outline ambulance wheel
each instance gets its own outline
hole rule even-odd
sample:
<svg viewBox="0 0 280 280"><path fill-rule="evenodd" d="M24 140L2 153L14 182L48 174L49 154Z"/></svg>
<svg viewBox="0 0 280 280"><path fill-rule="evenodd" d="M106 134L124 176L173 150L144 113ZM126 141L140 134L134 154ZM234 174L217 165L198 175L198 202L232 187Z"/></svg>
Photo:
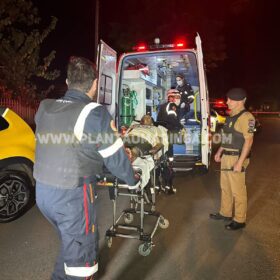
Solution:
<svg viewBox="0 0 280 280"><path fill-rule="evenodd" d="M169 226L169 221L167 219L161 218L160 217L159 223L159 227L163 229L167 229Z"/></svg>
<svg viewBox="0 0 280 280"><path fill-rule="evenodd" d="M139 254L142 256L147 256L151 253L152 249L152 244L150 243L144 243L140 245L138 249Z"/></svg>
<svg viewBox="0 0 280 280"><path fill-rule="evenodd" d="M112 247L112 243L113 243L112 237L106 236L106 240L108 248L111 248Z"/></svg>
<svg viewBox="0 0 280 280"><path fill-rule="evenodd" d="M126 213L124 216L124 222L127 224L131 224L133 222L134 218L133 214L129 213Z"/></svg>

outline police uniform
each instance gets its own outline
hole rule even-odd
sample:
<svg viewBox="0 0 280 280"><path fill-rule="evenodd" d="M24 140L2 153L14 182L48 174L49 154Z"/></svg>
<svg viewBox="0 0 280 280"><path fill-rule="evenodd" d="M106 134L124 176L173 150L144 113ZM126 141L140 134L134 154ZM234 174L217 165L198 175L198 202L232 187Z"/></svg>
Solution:
<svg viewBox="0 0 280 280"><path fill-rule="evenodd" d="M247 194L245 182L245 172L232 172L231 169L237 161L242 149L245 139L248 138L253 137L254 129L254 118L252 114L245 110L241 110L233 116L227 118L223 128L222 137L222 147L224 148L221 163L221 203L220 214L226 217L232 217L234 208L234 213L233 220L239 223L245 223L246 219L247 205ZM249 163L249 157L242 164L245 171Z"/></svg>
<svg viewBox="0 0 280 280"><path fill-rule="evenodd" d="M249 163L249 154L245 160L244 160L241 172L234 172L233 168L242 152L243 147L245 140L253 137L254 131L255 120L252 114L243 108L233 111L230 116L226 117L226 121L222 129L222 144L221 173L221 205L219 213L214 214L210 214L210 218L216 219L233 220L230 224L226 226L226 229L235 230L245 226L247 207L247 194L245 180L246 169ZM246 99L246 92L242 89L237 88L230 90L227 94L228 98L235 101L240 101Z"/></svg>
<svg viewBox="0 0 280 280"><path fill-rule="evenodd" d="M57 230L62 245L52 277L53 280L64 279L89 279L98 269L98 226L96 212L96 175L102 173L103 165L114 175L131 185L135 184L134 172L124 150L122 140L118 137L113 120L107 110L102 106L94 102L85 94L76 90L68 90L63 98L56 100L45 100L41 102L35 117L36 127L36 155L34 167L34 177L36 181L36 197L37 205L41 211Z"/></svg>

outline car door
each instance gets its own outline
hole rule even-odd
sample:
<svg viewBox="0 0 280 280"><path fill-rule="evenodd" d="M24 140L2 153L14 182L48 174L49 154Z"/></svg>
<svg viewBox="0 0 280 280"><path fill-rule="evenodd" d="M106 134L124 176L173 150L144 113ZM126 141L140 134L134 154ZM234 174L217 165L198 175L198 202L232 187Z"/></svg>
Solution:
<svg viewBox="0 0 280 280"><path fill-rule="evenodd" d="M198 68L199 76L201 103L201 126L202 124L201 131L201 148L202 164L203 164L207 167L209 166L209 162L211 150L210 133L210 126L209 101L207 83L203 59L202 44L199 34L198 33L195 40L196 42L197 50L197 54Z"/></svg>
<svg viewBox="0 0 280 280"><path fill-rule="evenodd" d="M101 40L98 47L97 66L99 74L98 83L97 102L105 106L114 119L116 118L116 104L117 100L116 95L116 73L117 53L109 46L105 42Z"/></svg>

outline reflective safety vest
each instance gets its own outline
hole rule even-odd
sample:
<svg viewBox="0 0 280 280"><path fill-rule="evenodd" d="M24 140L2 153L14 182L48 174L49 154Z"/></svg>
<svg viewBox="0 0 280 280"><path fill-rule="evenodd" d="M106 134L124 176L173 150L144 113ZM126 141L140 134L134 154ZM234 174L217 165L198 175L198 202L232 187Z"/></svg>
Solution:
<svg viewBox="0 0 280 280"><path fill-rule="evenodd" d="M96 109L100 105L93 102L86 104L82 102L74 102L62 99L55 100L45 99L40 105L35 118L36 124L36 151L34 169L34 178L39 182L59 188L75 188L81 185L84 176L89 177L102 172L103 160L102 156L98 150L100 141L97 134L84 135L84 126L89 113Z"/></svg>

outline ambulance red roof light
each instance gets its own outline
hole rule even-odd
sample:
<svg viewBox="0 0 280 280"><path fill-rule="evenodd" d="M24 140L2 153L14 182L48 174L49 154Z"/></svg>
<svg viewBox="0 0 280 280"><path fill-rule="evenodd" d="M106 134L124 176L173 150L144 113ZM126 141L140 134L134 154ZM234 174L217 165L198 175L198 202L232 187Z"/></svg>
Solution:
<svg viewBox="0 0 280 280"><path fill-rule="evenodd" d="M134 47L133 46L133 50L135 50L139 52L144 51L148 50L147 49L147 45L143 43L142 43L138 45Z"/></svg>
<svg viewBox="0 0 280 280"><path fill-rule="evenodd" d="M146 50L146 46L144 45L139 45L137 48L138 51L141 51Z"/></svg>
<svg viewBox="0 0 280 280"><path fill-rule="evenodd" d="M175 48L185 48L186 46L186 41L185 43L184 39L180 39L176 41L174 45Z"/></svg>

